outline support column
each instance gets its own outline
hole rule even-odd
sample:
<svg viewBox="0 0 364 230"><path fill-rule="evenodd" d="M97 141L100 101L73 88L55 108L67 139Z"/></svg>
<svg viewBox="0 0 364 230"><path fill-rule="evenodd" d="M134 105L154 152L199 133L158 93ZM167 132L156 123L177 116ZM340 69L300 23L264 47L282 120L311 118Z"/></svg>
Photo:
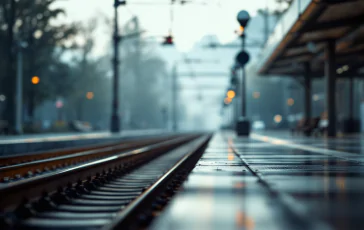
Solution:
<svg viewBox="0 0 364 230"><path fill-rule="evenodd" d="M239 119L241 110L240 108L241 102L240 100L242 96L241 95L241 82L238 77L237 80L235 91L236 93L234 100L232 101L236 104L234 105L235 107L235 125L237 124Z"/></svg>
<svg viewBox="0 0 364 230"><path fill-rule="evenodd" d="M234 121L233 121L235 124L236 125L238 121L240 113L240 106L239 108L240 103L239 103L240 101L238 99L238 95L236 95L236 99L235 97L233 101L234 105Z"/></svg>
<svg viewBox="0 0 364 230"><path fill-rule="evenodd" d="M352 121L354 120L354 80L353 76L350 77L349 94L349 120Z"/></svg>
<svg viewBox="0 0 364 230"><path fill-rule="evenodd" d="M178 129L178 117L177 119L178 113L178 102L177 93L178 88L177 83L177 64L176 62L173 66L172 71L172 129L175 133Z"/></svg>
<svg viewBox="0 0 364 230"><path fill-rule="evenodd" d="M354 77L352 76L350 76L349 95L349 118L346 124L347 125L346 130L347 132L352 133L356 132L357 131L355 122L354 117Z"/></svg>
<svg viewBox="0 0 364 230"><path fill-rule="evenodd" d="M23 134L23 125L22 118L23 110L22 112L23 104L23 52L22 47L20 43L18 44L17 55L17 65L16 86L16 100L15 107L16 105L15 114L15 130L16 134Z"/></svg>
<svg viewBox="0 0 364 230"><path fill-rule="evenodd" d="M312 106L311 108L312 102L312 94L311 73L311 69L310 64L311 63L307 62L304 67L305 67L304 84L304 90L305 96L304 94L305 102L305 115L306 119L310 119L312 115Z"/></svg>
<svg viewBox="0 0 364 230"><path fill-rule="evenodd" d="M245 65L241 67L242 71L242 78L241 83L242 81L241 88L241 93L242 105L241 103L242 108L242 112L241 116L245 119L247 114L246 113L246 101L247 103L246 92L247 89L246 84L246 72ZM244 33L241 37L242 39L242 51L245 51L245 41L246 37Z"/></svg>
<svg viewBox="0 0 364 230"><path fill-rule="evenodd" d="M335 137L336 135L336 79L336 70L335 51L336 45L335 41L331 40L332 41L328 41L325 50L325 58L326 56L325 65L325 70L326 92L326 108L328 116L328 123L327 133L329 137Z"/></svg>

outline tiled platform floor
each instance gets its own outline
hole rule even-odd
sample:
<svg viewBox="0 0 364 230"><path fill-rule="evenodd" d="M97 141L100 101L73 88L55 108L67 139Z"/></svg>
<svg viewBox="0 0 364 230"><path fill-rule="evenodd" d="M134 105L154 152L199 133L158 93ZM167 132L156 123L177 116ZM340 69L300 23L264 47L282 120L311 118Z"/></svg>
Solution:
<svg viewBox="0 0 364 230"><path fill-rule="evenodd" d="M330 140L307 138L302 137L294 138L253 134L250 138L237 138L231 133L226 132L215 134L204 154L184 184L183 189L172 201L162 214L153 223L150 229L159 230L172 229L176 230L191 229L205 230L212 229L245 229L249 230L256 229L268 230L297 229L364 229L364 154L360 151L346 151L350 149L360 149L363 143L360 137L344 139Z"/></svg>

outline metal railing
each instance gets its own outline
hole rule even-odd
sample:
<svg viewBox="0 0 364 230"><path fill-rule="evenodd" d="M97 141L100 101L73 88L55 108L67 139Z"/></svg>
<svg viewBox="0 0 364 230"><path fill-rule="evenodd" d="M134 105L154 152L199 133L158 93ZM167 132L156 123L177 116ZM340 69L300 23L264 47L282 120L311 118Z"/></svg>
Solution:
<svg viewBox="0 0 364 230"><path fill-rule="evenodd" d="M284 14L280 19L276 26L274 30L269 37L269 38L263 49L261 58L257 59L256 60L257 69L260 70L268 60L292 27L299 18L302 13L304 12L312 0L295 0L290 7Z"/></svg>

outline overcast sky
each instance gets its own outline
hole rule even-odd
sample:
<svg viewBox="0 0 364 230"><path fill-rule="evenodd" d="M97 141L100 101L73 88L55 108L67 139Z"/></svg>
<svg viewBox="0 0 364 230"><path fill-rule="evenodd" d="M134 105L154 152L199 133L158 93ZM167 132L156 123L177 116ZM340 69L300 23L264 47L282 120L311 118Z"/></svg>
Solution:
<svg viewBox="0 0 364 230"><path fill-rule="evenodd" d="M247 10L253 17L257 10L267 6L272 8L276 5L275 0L194 0L194 3L184 4L186 5L175 4L174 8L174 14L173 33L178 49L185 51L191 48L195 42L199 40L206 34L216 34L218 38L221 42L228 42L236 38L234 31L239 27L236 18L237 13L243 9ZM124 23L134 15L139 17L143 28L147 31L148 36L167 36L171 24L170 19L170 0L128 0L127 6L120 6L120 24ZM92 17L98 17L102 18L101 14L113 18L113 0L59 0L54 6L60 6L66 9L67 15L58 20L68 22L81 21L85 22ZM102 53L106 46L110 41L110 34L105 34L105 30L100 30L98 33L97 53Z"/></svg>

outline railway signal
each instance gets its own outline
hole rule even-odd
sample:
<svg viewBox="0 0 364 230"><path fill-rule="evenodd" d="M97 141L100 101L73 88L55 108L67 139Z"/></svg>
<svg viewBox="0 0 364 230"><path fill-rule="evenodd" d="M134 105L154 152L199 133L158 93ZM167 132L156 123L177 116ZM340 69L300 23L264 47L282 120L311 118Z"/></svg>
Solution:
<svg viewBox="0 0 364 230"><path fill-rule="evenodd" d="M164 38L165 39L163 43L161 44L164 45L174 45L173 38L173 36L169 35Z"/></svg>
<svg viewBox="0 0 364 230"><path fill-rule="evenodd" d="M227 95L226 93L227 98L233 99L236 95L235 91L230 89L229 91L228 89Z"/></svg>
<svg viewBox="0 0 364 230"><path fill-rule="evenodd" d="M248 63L250 58L249 54L245 51L244 50L240 52L236 57L236 61L239 65L243 67L244 66Z"/></svg>
<svg viewBox="0 0 364 230"><path fill-rule="evenodd" d="M241 66L242 70L242 90L241 94L242 98L242 106L241 117L238 119L236 127L236 131L239 136L249 136L250 132L250 123L246 116L246 82L245 65L248 63L249 59L249 55L245 50L245 41L246 37L245 33L245 29L250 19L250 16L248 12L244 10L243 10L238 13L237 18L238 23L239 21L240 27L240 35L242 42L242 51L238 54L236 58L236 62Z"/></svg>
<svg viewBox="0 0 364 230"><path fill-rule="evenodd" d="M239 12L237 16L237 20L239 23L241 27L241 30L244 31L250 19L250 16L248 12L244 10L243 10Z"/></svg>
<svg viewBox="0 0 364 230"><path fill-rule="evenodd" d="M232 101L232 99L227 97L224 99L224 104L227 105L229 105Z"/></svg>

